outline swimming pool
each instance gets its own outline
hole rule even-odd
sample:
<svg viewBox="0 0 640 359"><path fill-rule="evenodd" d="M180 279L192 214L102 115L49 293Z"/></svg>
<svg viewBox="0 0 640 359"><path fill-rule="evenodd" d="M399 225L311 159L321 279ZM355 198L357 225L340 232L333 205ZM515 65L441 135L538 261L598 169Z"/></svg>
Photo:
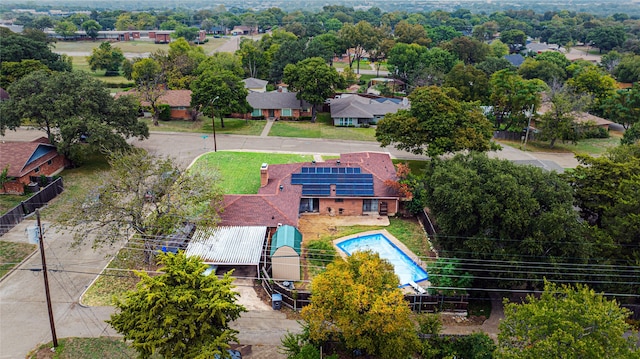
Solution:
<svg viewBox="0 0 640 359"><path fill-rule="evenodd" d="M349 239L336 243L337 247L348 255L358 250L363 251L368 250L379 254L381 258L388 260L394 267L394 271L399 278L401 287L407 285L410 281L417 282L428 279L428 275L426 271L418 265L408 256L387 238L382 234L378 233L376 234L370 234Z"/></svg>

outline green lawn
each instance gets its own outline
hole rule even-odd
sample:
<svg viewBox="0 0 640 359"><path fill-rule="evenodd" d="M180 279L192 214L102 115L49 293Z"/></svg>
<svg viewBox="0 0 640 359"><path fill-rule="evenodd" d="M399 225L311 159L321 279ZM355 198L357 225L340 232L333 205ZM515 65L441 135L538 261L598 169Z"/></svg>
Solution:
<svg viewBox="0 0 640 359"><path fill-rule="evenodd" d="M0 241L0 278L4 276L10 269L14 267L35 250L37 246L35 244Z"/></svg>
<svg viewBox="0 0 640 359"><path fill-rule="evenodd" d="M309 155L281 154L248 152L236 152L218 151L220 152L208 153L199 158L190 169L200 171L217 170L221 178L221 185L225 194L256 194L260 186L260 175L259 170L262 163L275 164L293 163L306 161L310 161L314 158Z"/></svg>
<svg viewBox="0 0 640 359"><path fill-rule="evenodd" d="M601 139L586 139L580 140L575 144L571 144L570 142L564 143L557 141L553 149L549 147L549 142L535 141L528 141L526 149L527 151L540 152L552 152L582 154L587 154L593 156L597 156L603 154L609 149L618 146L620 143L620 137L615 134L609 138ZM522 150L524 147L520 141L510 141L501 140L496 141Z"/></svg>
<svg viewBox="0 0 640 359"><path fill-rule="evenodd" d="M115 42L111 43L112 46L119 48L125 53L137 53L141 54L154 52L158 50L169 51L169 44L156 44L151 41L135 40L137 41L131 41ZM86 52L91 53L94 47L95 48L101 45L101 41L59 41L54 44L55 46L54 51L59 52ZM198 46L202 47L207 55L208 54L228 40L209 37L209 41L206 43Z"/></svg>
<svg viewBox="0 0 640 359"><path fill-rule="evenodd" d="M33 194L29 193L28 194L20 195L0 194L0 215L5 213L19 204L23 201L29 198Z"/></svg>
<svg viewBox="0 0 640 359"><path fill-rule="evenodd" d="M330 116L326 113L318 114L318 119L316 123L304 121L276 121L268 134L271 136L309 138L320 138L365 141L375 141L375 128L369 128L341 127L336 127L332 125Z"/></svg>
<svg viewBox="0 0 640 359"><path fill-rule="evenodd" d="M42 345L27 355L27 359L53 358L58 359L75 359L79 358L106 359L125 359L137 357L137 352L131 347L121 338L109 337L87 338L63 338L59 339L55 354L51 353L50 348L54 345L50 342ZM157 355L152 358L159 358Z"/></svg>
<svg viewBox="0 0 640 359"><path fill-rule="evenodd" d="M430 162L430 161L426 160L422 161L423 160L409 160L393 159L392 162L396 165L400 163L405 164L407 164L412 174L421 174L423 170L427 167Z"/></svg>
<svg viewBox="0 0 640 359"><path fill-rule="evenodd" d="M123 83L128 83L132 82L121 76L104 76L106 71L102 70L92 71L85 56L71 56L74 70L84 71L90 74L94 77L104 82L109 83L114 83L118 84ZM120 91L124 91L124 89L117 89Z"/></svg>
<svg viewBox="0 0 640 359"><path fill-rule="evenodd" d="M147 118L141 120L149 126L150 131L173 132L186 132L212 134L212 129L211 120L205 117L204 120L195 121L195 122L183 120L159 121L159 126L153 126L152 120ZM266 120L251 120L247 121L240 119L224 118L225 128L222 128L220 120L216 118L216 134L256 135L260 135L266 123Z"/></svg>

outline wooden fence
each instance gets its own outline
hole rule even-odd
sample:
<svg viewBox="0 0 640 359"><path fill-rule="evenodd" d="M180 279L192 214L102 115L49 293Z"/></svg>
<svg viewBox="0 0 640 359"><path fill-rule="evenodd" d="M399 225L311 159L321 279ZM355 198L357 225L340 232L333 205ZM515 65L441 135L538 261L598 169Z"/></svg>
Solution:
<svg viewBox="0 0 640 359"><path fill-rule="evenodd" d="M311 293L307 291L292 290L283 286L279 283L270 279L267 269L263 267L262 270L262 287L269 295L271 298L271 295L277 293L282 296L282 304L294 310L298 310L310 304Z"/></svg>
<svg viewBox="0 0 640 359"><path fill-rule="evenodd" d="M507 140L512 141L524 141L525 132L498 131L494 131L494 133L493 137L497 139ZM534 141L535 139L535 135L534 131L529 131L528 137L528 141Z"/></svg>
<svg viewBox="0 0 640 359"><path fill-rule="evenodd" d="M25 217L32 213L37 209L43 206L64 191L63 179L61 177L54 180L41 190L28 199L24 201L0 217L0 235L4 234L23 221Z"/></svg>

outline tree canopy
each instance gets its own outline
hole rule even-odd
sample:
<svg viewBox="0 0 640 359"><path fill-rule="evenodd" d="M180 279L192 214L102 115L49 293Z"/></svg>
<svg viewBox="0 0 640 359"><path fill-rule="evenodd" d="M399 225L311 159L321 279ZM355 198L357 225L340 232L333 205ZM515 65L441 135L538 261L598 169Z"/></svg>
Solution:
<svg viewBox="0 0 640 359"><path fill-rule="evenodd" d="M628 310L619 307L616 301L610 300L581 284L574 286L561 286L547 282L540 298L529 294L523 304L507 303L504 309L505 317L500 324L500 328L498 349L495 354L497 359L542 358L595 359L604 358L640 358L640 352L636 346L633 337L625 338L624 334L631 326L624 321L629 315Z"/></svg>
<svg viewBox="0 0 640 359"><path fill-rule="evenodd" d="M136 272L140 280L135 289L127 292L123 298L116 301L117 312L106 322L113 326L116 331L124 336L124 340L130 341L133 348L139 353L141 358L148 358L155 354L159 354L166 358L227 358L229 342L238 342L236 330L230 328L230 323L240 317L241 313L247 311L244 307L236 303L239 293L233 290L231 272L227 273L220 279L215 275L203 275L208 266L195 257L188 257L181 252L177 254L161 254L159 258L161 274L152 276L144 272Z"/></svg>
<svg viewBox="0 0 640 359"><path fill-rule="evenodd" d="M296 64L288 64L284 69L284 74L283 81L292 86L295 91L298 91L297 98L309 102L312 106L312 121L315 121L316 115L316 107L321 104L334 93L337 88L343 87L344 83L343 77L339 75L335 68L329 66L322 58L316 57L302 60Z"/></svg>
<svg viewBox="0 0 640 359"><path fill-rule="evenodd" d="M412 107L408 110L401 110L396 113L388 114L377 123L376 138L383 148L393 144L396 148L418 154L424 154L434 156L465 150L480 151L487 151L495 148L491 141L493 135L491 124L482 113L476 104L459 101L451 97L441 88L434 86L417 89L408 96Z"/></svg>
<svg viewBox="0 0 640 359"><path fill-rule="evenodd" d="M60 153L75 161L82 161L83 157L88 151L117 150L129 148L126 139L133 137L144 138L148 137L148 127L137 118L138 106L132 98L124 97L114 100L103 82L93 78L86 72L58 72L36 71L13 83L7 90L12 97L0 104L3 119L0 123L0 131L17 127L24 120L29 120L45 132L50 142L55 145Z"/></svg>
<svg viewBox="0 0 640 359"><path fill-rule="evenodd" d="M439 231L435 240L443 256L461 258L460 269L469 272L476 277L476 285L508 287L512 285L526 283L533 287L541 285L535 279L529 283L529 278L540 278L518 268L527 266L526 262L545 262L549 277L555 273L553 264L569 260L573 263L585 263L591 255L597 253L590 237L583 237L584 230L572 205L572 190L557 173L545 171L536 167L518 165L506 160L490 159L484 154L458 155L451 159L431 161L421 185L425 190L426 204L434 215ZM498 268L465 266L476 259L487 260L512 261L512 270L506 273Z"/></svg>
<svg viewBox="0 0 640 359"><path fill-rule="evenodd" d="M92 55L87 58L89 64L92 71L95 71L99 69L105 70L105 76L119 76L119 69L125 58L121 49L116 47L112 47L109 42L103 42L100 46L92 50Z"/></svg>
<svg viewBox="0 0 640 359"><path fill-rule="evenodd" d="M207 70L191 83L192 96L191 99L191 107L208 114L212 119L216 113L210 113L215 109L220 116L222 128L224 126L223 115L228 115L232 113L246 113L252 110L246 99L248 92L243 83L240 77L228 70L217 71Z"/></svg>
<svg viewBox="0 0 640 359"><path fill-rule="evenodd" d="M19 62L23 60L37 60L41 62L50 69L56 71L71 71L71 63L67 62L61 55L52 52L47 42L36 40L32 38L7 31L7 33L0 36L0 52L2 55L2 63L7 62Z"/></svg>
<svg viewBox="0 0 640 359"><path fill-rule="evenodd" d="M326 270L312 279L312 303L302 309L302 316L309 328L310 339L317 342L335 340L342 343L350 350L358 349L381 358L401 358L408 357L417 349L418 343L416 332L410 319L410 311L398 286L399 282L391 264L373 253L357 251L346 259L339 258L327 266Z"/></svg>

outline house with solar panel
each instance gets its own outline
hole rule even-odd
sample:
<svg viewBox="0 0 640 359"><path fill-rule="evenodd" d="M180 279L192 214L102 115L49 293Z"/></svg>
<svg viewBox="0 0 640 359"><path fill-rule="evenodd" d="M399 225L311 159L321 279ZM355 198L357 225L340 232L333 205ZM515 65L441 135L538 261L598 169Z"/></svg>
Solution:
<svg viewBox="0 0 640 359"><path fill-rule="evenodd" d="M279 225L289 225L297 227L299 217L306 214L314 214L344 216L381 215L393 215L397 212L400 197L396 190L384 182L396 180L396 171L389 155L384 153L364 152L343 154L339 158L322 162L313 162L271 165L265 163L256 173L261 178L261 187L256 195L224 195L224 209L221 215L221 226L246 225L266 226L275 230Z"/></svg>

